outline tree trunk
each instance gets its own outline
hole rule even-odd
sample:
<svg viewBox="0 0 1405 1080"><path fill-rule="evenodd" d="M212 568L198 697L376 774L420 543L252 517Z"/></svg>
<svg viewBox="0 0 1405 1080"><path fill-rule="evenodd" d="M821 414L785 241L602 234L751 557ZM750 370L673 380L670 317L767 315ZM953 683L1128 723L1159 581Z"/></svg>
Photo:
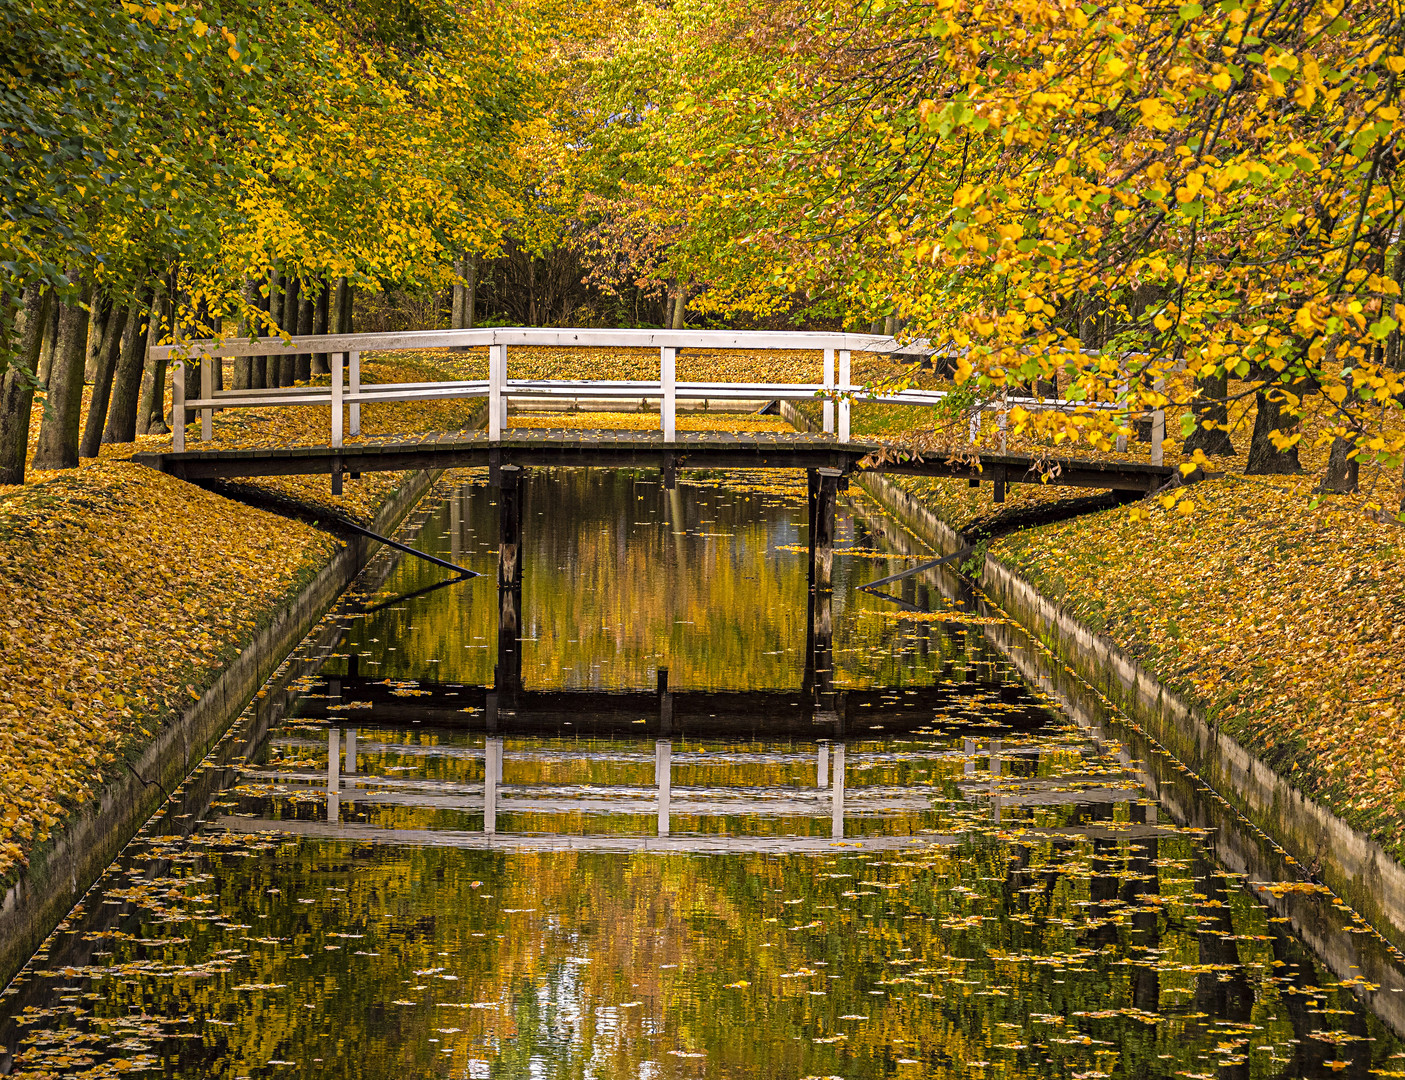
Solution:
<svg viewBox="0 0 1405 1080"><path fill-rule="evenodd" d="M150 359L150 349L158 343L163 335L169 299L164 291L153 297L143 355L147 357L137 418L137 434L163 434L170 431L164 420L165 413L164 398L167 361Z"/></svg>
<svg viewBox="0 0 1405 1080"><path fill-rule="evenodd" d="M1357 445L1354 438L1337 435L1333 441L1325 474L1316 490L1322 493L1345 494L1357 491L1359 486L1359 464L1356 456L1348 457Z"/></svg>
<svg viewBox="0 0 1405 1080"><path fill-rule="evenodd" d="M1191 404L1196 421L1196 427L1185 439L1183 449L1186 454L1192 454L1197 448L1209 456L1230 456L1235 452L1228 433L1222 426L1228 426L1227 388L1227 373L1196 380L1198 394ZM1212 428L1205 427L1207 422L1218 426Z"/></svg>
<svg viewBox="0 0 1405 1080"><path fill-rule="evenodd" d="M271 267L268 277L267 293L263 300L262 309L269 314L269 323L263 328L262 336L269 336L276 333L281 324L282 310L282 293L283 283L276 264ZM265 354L255 359L254 375L257 388L277 387L279 369L277 356L273 354Z"/></svg>
<svg viewBox="0 0 1405 1080"><path fill-rule="evenodd" d="M47 389L57 344L60 305L56 301L48 306L48 317L44 326L40 358L36 371L39 383Z"/></svg>
<svg viewBox="0 0 1405 1080"><path fill-rule="evenodd" d="M321 279L317 296L313 320L312 334L325 335L329 333L330 302L330 288L327 279ZM330 374L330 355L326 352L313 353L313 373L318 374Z"/></svg>
<svg viewBox="0 0 1405 1080"><path fill-rule="evenodd" d="M348 334L354 333L354 322L355 290L351 288L347 279L343 278L342 282L346 283L340 312L339 333Z"/></svg>
<svg viewBox="0 0 1405 1080"><path fill-rule="evenodd" d="M466 260L467 274L463 314L464 318L463 329L473 329L475 322L476 298L479 264L479 255L475 253L468 256Z"/></svg>
<svg viewBox="0 0 1405 1080"><path fill-rule="evenodd" d="M329 320L330 332L340 334L349 332L347 328L349 295L349 284L346 277L341 277L337 279L331 302L331 314Z"/></svg>
<svg viewBox="0 0 1405 1080"><path fill-rule="evenodd" d="M85 352L84 381L88 384L95 383L102 355L106 345L110 322L117 310L111 298L105 295L95 293L89 324L89 329Z"/></svg>
<svg viewBox="0 0 1405 1080"><path fill-rule="evenodd" d="M246 390L252 388L252 372L253 358L249 356L233 358L232 373L232 390ZM252 278L246 278L242 292L243 301L250 308L257 310L259 306L259 292L257 284ZM254 336L254 316L250 315L240 319L240 336L248 338Z"/></svg>
<svg viewBox="0 0 1405 1080"><path fill-rule="evenodd" d="M77 467L80 422L89 315L88 304L92 296L92 284L85 283L74 302L62 305L58 338L34 463L35 469L67 469Z"/></svg>
<svg viewBox="0 0 1405 1080"><path fill-rule="evenodd" d="M1256 392L1257 413L1245 473L1249 475L1291 474L1301 472L1297 446L1280 451L1274 444L1270 435L1274 432L1287 433L1297 426L1299 419L1296 415L1284 412L1280 388L1272 386L1267 389L1261 388Z"/></svg>
<svg viewBox="0 0 1405 1080"><path fill-rule="evenodd" d="M465 286L457 279L452 286L450 328L455 329L463 328L463 312L465 304ZM460 254L453 259L453 272L458 279L464 277L466 258Z"/></svg>
<svg viewBox="0 0 1405 1080"><path fill-rule="evenodd" d="M15 328L15 354L0 380L0 484L23 484L25 475L35 376L51 309L55 306L52 290L41 284L32 284L25 289L23 313Z"/></svg>
<svg viewBox="0 0 1405 1080"><path fill-rule="evenodd" d="M316 304L310 288L303 288L299 304L299 318L297 331L300 336L310 336L313 332ZM295 372L297 382L310 382L312 370L312 353L298 353Z"/></svg>
<svg viewBox="0 0 1405 1080"><path fill-rule="evenodd" d="M131 305L121 338L120 351L106 425L102 438L103 443L126 443L135 440L138 402L145 355L142 347L146 341L148 318L147 308L152 301L152 290L148 290Z"/></svg>
<svg viewBox="0 0 1405 1080"><path fill-rule="evenodd" d="M527 321L529 326L537 326L536 271L535 259L528 255L528 316Z"/></svg>
<svg viewBox="0 0 1405 1080"><path fill-rule="evenodd" d="M104 332L104 337L93 382L93 391L79 449L80 458L97 458L107 418L129 310L125 305L113 309Z"/></svg>
<svg viewBox="0 0 1405 1080"><path fill-rule="evenodd" d="M296 278L288 278L283 283L283 307L280 325L285 334L292 337L298 333L298 320L300 301L301 281ZM282 353L276 356L277 369L278 373L276 385L280 387L292 386L296 378L296 354Z"/></svg>

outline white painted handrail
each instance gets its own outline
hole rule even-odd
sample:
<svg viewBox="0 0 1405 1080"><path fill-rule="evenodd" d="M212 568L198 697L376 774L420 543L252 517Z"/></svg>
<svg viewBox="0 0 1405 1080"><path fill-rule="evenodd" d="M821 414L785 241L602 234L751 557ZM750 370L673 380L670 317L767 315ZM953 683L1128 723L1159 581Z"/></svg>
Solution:
<svg viewBox="0 0 1405 1080"><path fill-rule="evenodd" d="M362 404L487 397L489 440L500 441L506 426L509 400L574 400L629 399L659 402L663 440L675 441L678 401L823 400L823 429L845 443L851 440L851 407L853 402L928 407L942 403L948 392L923 390L868 391L851 384L852 352L927 355L933 351L922 342L904 346L891 336L810 332L602 330L531 328L492 328L480 330L417 331L400 333L317 335L287 338L195 341L152 347L150 357L173 362L173 442L176 452L185 449L185 410L200 411L202 442L211 439L213 410L304 404L331 408L331 446L343 446L343 409L349 412L346 434L359 436ZM657 348L659 357L659 380L525 380L508 378L508 345L548 347ZM823 357L820 383L769 383L677 382L676 357L685 350L820 350ZM360 355L365 350L389 351L482 346L489 348L488 379L361 386ZM214 391L213 362L227 358L283 353L330 353L333 385ZM998 411L1002 418L1015 405L1031 410L1113 410L1125 407L1115 403L1003 396L973 409L971 439L979 432L981 411ZM192 359L200 364L199 398L187 400L186 363ZM1158 461L1165 416L1158 411L1160 422L1153 425L1153 459Z"/></svg>

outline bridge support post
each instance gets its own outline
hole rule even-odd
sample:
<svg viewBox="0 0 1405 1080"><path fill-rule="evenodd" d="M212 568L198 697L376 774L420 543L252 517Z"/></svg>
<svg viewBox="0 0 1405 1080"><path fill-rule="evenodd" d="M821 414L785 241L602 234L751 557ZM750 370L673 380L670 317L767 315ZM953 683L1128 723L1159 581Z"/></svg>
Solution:
<svg viewBox="0 0 1405 1080"><path fill-rule="evenodd" d="M520 632L521 611L521 531L523 472L520 466L502 465L500 472L500 484L498 490L499 528L499 610L498 659L494 688L512 695L520 689L521 673Z"/></svg>
<svg viewBox="0 0 1405 1080"><path fill-rule="evenodd" d="M831 435L835 433L835 402L834 398L835 378L835 350L827 347L824 351L823 370L823 382L825 395L823 407L823 432Z"/></svg>
<svg viewBox="0 0 1405 1080"><path fill-rule="evenodd" d="M833 692L832 609L832 591L813 590L810 594L809 602L805 667L802 685L807 694L823 700Z"/></svg>
<svg viewBox="0 0 1405 1080"><path fill-rule="evenodd" d="M676 441L676 348L662 347L660 352L661 412L661 426L664 442Z"/></svg>
<svg viewBox="0 0 1405 1080"><path fill-rule="evenodd" d="M184 360L177 360L172 373L172 423L173 449L177 454L185 451L185 404L186 396L185 389L186 369Z"/></svg>
<svg viewBox="0 0 1405 1080"><path fill-rule="evenodd" d="M223 362L208 356L203 356L200 362L200 395L202 400L208 401L212 399L214 386L213 369L213 364ZM207 442L212 439L212 421L214 409L207 405L200 410L201 424L201 440Z"/></svg>
<svg viewBox="0 0 1405 1080"><path fill-rule="evenodd" d="M672 734L673 706L672 694L668 687L669 672L667 668L659 668L657 672L657 679L656 683L659 702L659 735L667 736Z"/></svg>
<svg viewBox="0 0 1405 1080"><path fill-rule="evenodd" d="M841 473L838 469L822 468L815 471L814 495L812 500L813 512L811 523L810 546L812 569L812 587L817 590L830 590L832 586L833 547L835 527L835 514L839 481Z"/></svg>
<svg viewBox="0 0 1405 1080"><path fill-rule="evenodd" d="M838 403L837 439L841 442L850 442L851 401L847 394L851 387L851 350L840 350L838 354L839 363L838 374L838 391L842 396Z"/></svg>

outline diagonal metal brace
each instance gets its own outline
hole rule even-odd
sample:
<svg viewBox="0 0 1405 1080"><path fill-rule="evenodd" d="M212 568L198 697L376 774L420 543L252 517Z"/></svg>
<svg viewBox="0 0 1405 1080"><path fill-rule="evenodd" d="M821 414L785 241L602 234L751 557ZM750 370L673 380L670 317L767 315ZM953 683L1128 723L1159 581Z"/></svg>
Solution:
<svg viewBox="0 0 1405 1080"><path fill-rule="evenodd" d="M969 556L974 549L968 547L961 550L931 561L926 562L889 576L858 586L861 590L872 591L880 586L904 579L954 560L958 560Z"/></svg>

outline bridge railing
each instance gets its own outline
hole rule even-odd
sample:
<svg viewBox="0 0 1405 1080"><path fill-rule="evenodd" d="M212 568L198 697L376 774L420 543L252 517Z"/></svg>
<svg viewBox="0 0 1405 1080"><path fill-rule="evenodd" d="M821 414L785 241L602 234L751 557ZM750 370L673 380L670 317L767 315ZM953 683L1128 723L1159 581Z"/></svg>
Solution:
<svg viewBox="0 0 1405 1080"><path fill-rule="evenodd" d="M150 358L172 362L173 441L176 452L185 450L185 411L199 411L202 441L211 440L214 410L292 405L325 406L331 410L331 446L342 447L345 434L360 435L360 407L365 404L463 398L487 398L489 440L501 440L509 401L658 399L663 441L676 440L676 414L679 401L776 400L823 401L823 430L845 443L851 440L852 402L931 407L947 398L947 391L910 389L876 393L852 384L852 353L859 352L916 357L932 355L932 349L881 335L817 332L512 328L488 329L318 335L278 338L189 341L151 348ZM659 349L658 380L529 380L508 378L508 349L512 346ZM684 349L707 351L820 350L820 381L812 383L679 382L676 377L677 354ZM466 347L488 347L488 379L388 384L361 384L360 356L367 351L385 352ZM227 358L316 353L330 355L331 385L227 390L215 390L214 365ZM982 410L998 413L1003 438L1005 414L1017 405L1028 410L1126 410L1123 404L1007 395L979 406L972 416L970 437L977 438ZM1153 423L1152 462L1160 465L1164 417ZM199 384L193 396L187 383L187 363L198 364Z"/></svg>

